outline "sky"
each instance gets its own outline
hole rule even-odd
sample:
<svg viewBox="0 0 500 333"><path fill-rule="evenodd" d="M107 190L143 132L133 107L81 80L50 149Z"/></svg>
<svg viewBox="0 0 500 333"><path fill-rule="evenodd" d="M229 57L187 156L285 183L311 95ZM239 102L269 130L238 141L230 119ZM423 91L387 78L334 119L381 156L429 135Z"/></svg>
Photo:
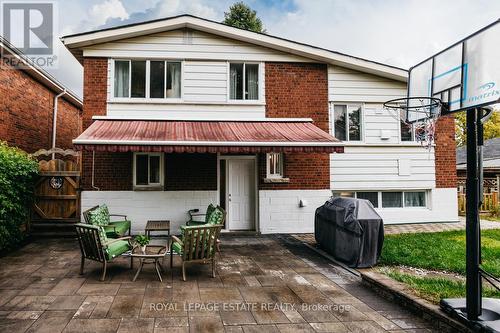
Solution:
<svg viewBox="0 0 500 333"><path fill-rule="evenodd" d="M257 12L269 34L408 69L413 65L490 23L500 18L500 0L275 0L246 0L245 2ZM223 20L224 13L235 0L58 0L59 21L58 26L60 36L107 27L177 15L186 13L217 21ZM60 81L81 96L83 83L83 71L81 66L61 44L59 48L59 69L49 71Z"/></svg>

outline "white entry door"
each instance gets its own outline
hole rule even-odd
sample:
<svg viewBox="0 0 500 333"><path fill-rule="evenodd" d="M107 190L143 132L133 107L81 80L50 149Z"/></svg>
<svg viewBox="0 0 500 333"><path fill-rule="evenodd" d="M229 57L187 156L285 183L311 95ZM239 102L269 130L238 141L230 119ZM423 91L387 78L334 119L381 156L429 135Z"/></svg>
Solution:
<svg viewBox="0 0 500 333"><path fill-rule="evenodd" d="M228 159L228 192L227 196L229 209L228 211L229 227L230 230L255 230L255 159Z"/></svg>

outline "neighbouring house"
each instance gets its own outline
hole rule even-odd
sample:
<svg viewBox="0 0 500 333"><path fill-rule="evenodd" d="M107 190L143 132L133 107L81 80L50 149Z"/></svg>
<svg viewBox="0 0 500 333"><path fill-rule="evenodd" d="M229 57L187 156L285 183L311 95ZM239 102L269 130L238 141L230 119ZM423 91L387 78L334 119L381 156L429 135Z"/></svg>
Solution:
<svg viewBox="0 0 500 333"><path fill-rule="evenodd" d="M264 233L312 232L314 228L314 210L332 195L349 195L370 200L387 223L457 221L454 118L443 118L438 122L436 150L428 151L415 142L412 130L383 110L382 102L406 95L407 70L268 35L251 32L189 15L174 17L62 37L64 44L84 66L84 90L83 133L72 142L83 151L82 210L105 202L112 212L127 214L133 221L132 232L142 232L148 219L170 219L174 229L187 220L187 209L204 209L212 201L227 209L226 230L253 230Z"/></svg>
<svg viewBox="0 0 500 333"><path fill-rule="evenodd" d="M40 149L50 149L53 143L54 115L54 104L57 100L56 144L58 148L67 149L73 147L72 140L81 133L82 101L79 97L65 87L45 71L34 64L24 55L0 36L0 140L5 141L10 145L18 147L27 152L32 153ZM15 68L11 65L16 62Z"/></svg>
<svg viewBox="0 0 500 333"><path fill-rule="evenodd" d="M483 204L480 210L484 212L494 210L499 203L500 183L500 138L492 138L494 139L485 140L483 148ZM456 148L456 164L458 180L457 185L459 200L459 209L460 213L465 213L465 195L467 170L467 157L466 146Z"/></svg>

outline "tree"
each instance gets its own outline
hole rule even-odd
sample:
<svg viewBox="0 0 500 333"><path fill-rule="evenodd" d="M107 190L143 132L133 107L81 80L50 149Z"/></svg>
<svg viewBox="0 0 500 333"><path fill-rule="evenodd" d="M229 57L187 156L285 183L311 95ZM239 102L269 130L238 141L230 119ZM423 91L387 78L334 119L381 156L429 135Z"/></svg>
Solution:
<svg viewBox="0 0 500 333"><path fill-rule="evenodd" d="M496 109L491 117L484 125L484 140L500 137L500 110ZM456 140L457 146L462 146L466 145L467 136L466 135L466 112L458 112L455 116L455 120Z"/></svg>
<svg viewBox="0 0 500 333"><path fill-rule="evenodd" d="M247 5L243 1L237 2L230 6L229 11L224 13L224 19L222 23L235 27L252 31L262 33L266 32L264 28L261 20L257 16L256 11L252 9Z"/></svg>

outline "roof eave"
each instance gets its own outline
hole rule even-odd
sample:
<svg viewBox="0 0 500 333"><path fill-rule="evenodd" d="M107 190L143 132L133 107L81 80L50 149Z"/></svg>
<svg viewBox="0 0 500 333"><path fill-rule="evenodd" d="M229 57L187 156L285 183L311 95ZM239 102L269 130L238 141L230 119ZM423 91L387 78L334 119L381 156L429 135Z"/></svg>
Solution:
<svg viewBox="0 0 500 333"><path fill-rule="evenodd" d="M284 52L301 56L317 61L349 68L407 83L408 74L406 70L392 66L336 52L313 46L292 41L277 37L232 27L216 22L188 15L181 16L109 29L62 37L62 42L73 52L77 49L121 39L131 38L171 30L189 28L274 49Z"/></svg>

